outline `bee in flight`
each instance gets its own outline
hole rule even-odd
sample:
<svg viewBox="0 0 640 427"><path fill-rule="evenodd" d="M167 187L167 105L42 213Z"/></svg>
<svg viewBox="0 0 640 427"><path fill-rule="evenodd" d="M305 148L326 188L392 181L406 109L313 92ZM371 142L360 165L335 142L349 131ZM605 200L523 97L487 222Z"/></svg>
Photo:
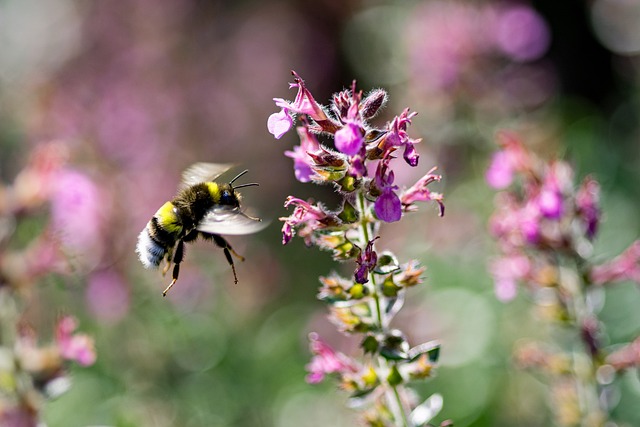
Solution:
<svg viewBox="0 0 640 427"><path fill-rule="evenodd" d="M243 171L226 184L214 181L233 166L210 163L196 163L183 172L181 184L175 197L161 206L139 235L136 248L137 255L145 268L158 268L161 262L166 258L167 264L163 271L164 276L173 262L172 280L163 293L164 297L178 279L180 268L184 255L184 244L195 241L198 237L212 241L223 250L234 276L234 283L238 282L232 255L243 261L243 257L236 253L222 235L242 235L254 233L262 229L267 225L258 218L251 217L242 211L240 206L241 196L236 190L243 187L258 186L257 182L233 186L234 182L249 171Z"/></svg>

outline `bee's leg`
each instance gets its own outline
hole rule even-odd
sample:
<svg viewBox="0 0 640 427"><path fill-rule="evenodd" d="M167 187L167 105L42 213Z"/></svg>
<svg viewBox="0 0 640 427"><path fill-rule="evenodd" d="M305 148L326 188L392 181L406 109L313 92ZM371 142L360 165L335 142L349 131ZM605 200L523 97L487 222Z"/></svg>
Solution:
<svg viewBox="0 0 640 427"><path fill-rule="evenodd" d="M176 247L175 253L173 257L174 266L172 274L172 281L163 292L163 298L176 282L179 276L180 264L182 262L184 254L184 244L183 240L180 240Z"/></svg>
<svg viewBox="0 0 640 427"><path fill-rule="evenodd" d="M216 245L223 249L226 258L230 266L231 266L234 277L234 283L237 284L238 282L234 263L231 254L232 254L242 261L244 261L244 257L235 252L230 245L222 236L215 234L209 234L214 241Z"/></svg>
<svg viewBox="0 0 640 427"><path fill-rule="evenodd" d="M167 252L166 259L167 263L165 267L163 268L162 272L162 276L164 277L169 269L172 263L173 253L173 247L170 247Z"/></svg>

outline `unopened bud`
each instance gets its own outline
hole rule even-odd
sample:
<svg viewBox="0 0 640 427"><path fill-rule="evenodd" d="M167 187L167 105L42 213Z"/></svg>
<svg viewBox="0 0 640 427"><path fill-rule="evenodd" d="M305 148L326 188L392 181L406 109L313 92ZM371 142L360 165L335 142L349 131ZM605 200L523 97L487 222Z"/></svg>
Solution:
<svg viewBox="0 0 640 427"><path fill-rule="evenodd" d="M362 102L361 112L363 119L367 120L373 118L378 112L386 103L388 98L386 92L382 89L373 89Z"/></svg>

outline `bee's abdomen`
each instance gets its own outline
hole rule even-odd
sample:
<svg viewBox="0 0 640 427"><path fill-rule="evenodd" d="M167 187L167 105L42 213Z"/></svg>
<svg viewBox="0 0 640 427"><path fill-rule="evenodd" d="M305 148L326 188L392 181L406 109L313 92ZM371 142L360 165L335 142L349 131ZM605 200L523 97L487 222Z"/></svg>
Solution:
<svg viewBox="0 0 640 427"><path fill-rule="evenodd" d="M146 268L153 268L158 267L160 263L166 255L169 250L174 247L183 230L182 219L173 203L167 201L155 214L144 229L139 235L136 250L140 260Z"/></svg>
<svg viewBox="0 0 640 427"><path fill-rule="evenodd" d="M170 246L163 242L157 240L152 235L153 220L152 222L151 220L139 235L136 247L136 251L142 264L143 264L145 268L157 268L162 260L165 256Z"/></svg>

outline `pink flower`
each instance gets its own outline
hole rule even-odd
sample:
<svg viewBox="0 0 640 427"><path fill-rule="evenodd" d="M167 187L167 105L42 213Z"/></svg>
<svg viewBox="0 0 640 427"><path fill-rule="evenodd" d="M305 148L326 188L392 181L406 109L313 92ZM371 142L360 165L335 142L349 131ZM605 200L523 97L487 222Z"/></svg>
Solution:
<svg viewBox="0 0 640 427"><path fill-rule="evenodd" d="M294 173L297 180L301 182L309 182L314 174L313 167L315 164L313 157L311 155L320 152L320 145L316 138L309 130L307 126L300 126L296 129L300 139L300 145L293 148L293 151L285 151L285 155L293 159L294 161Z"/></svg>
<svg viewBox="0 0 640 427"><path fill-rule="evenodd" d="M268 119L267 123L268 131L273 134L276 139L280 139L293 125L293 119L289 113L287 108L283 107L280 112L271 114ZM277 101L281 101L281 99L273 99Z"/></svg>
<svg viewBox="0 0 640 427"><path fill-rule="evenodd" d="M536 205L530 201L523 206L512 193L505 192L497 194L496 203L497 209L490 220L490 231L505 248L519 248L526 245L534 245L538 243L540 236L540 212Z"/></svg>
<svg viewBox="0 0 640 427"><path fill-rule="evenodd" d="M51 221L54 231L59 234L64 244L68 247L81 253L95 251L97 245L100 241L101 226L105 215L104 209L109 206L97 186L86 174L70 169L63 169L53 177L54 181L51 203Z"/></svg>
<svg viewBox="0 0 640 427"><path fill-rule="evenodd" d="M491 264L490 269L494 279L494 288L496 296L501 302L507 302L515 298L517 291L517 282L527 277L531 269L530 261L526 256L520 255L506 256L495 261Z"/></svg>
<svg viewBox="0 0 640 427"><path fill-rule="evenodd" d="M503 189L507 187L512 183L514 175L514 168L512 163L511 163L509 154L504 151L498 151L493 154L490 165L486 172L485 179L490 186L495 189Z"/></svg>
<svg viewBox="0 0 640 427"><path fill-rule="evenodd" d="M421 141L409 138L407 131L408 125L411 125L411 119L417 115L417 112L409 113L409 108L407 108L398 116L396 116L388 126L388 131L380 148L384 151L398 147L404 147L404 152L403 157L408 164L413 167L417 166L419 158L419 156L415 149L414 144Z"/></svg>
<svg viewBox="0 0 640 427"><path fill-rule="evenodd" d="M73 334L77 327L77 323L76 319L70 316L64 316L58 323L56 330L56 341L59 348L60 354L63 359L74 361L83 366L90 366L95 362L96 358L95 348L93 339L85 334Z"/></svg>
<svg viewBox="0 0 640 427"><path fill-rule="evenodd" d="M590 277L593 283L601 285L629 280L640 284L640 240L633 243L620 255L614 259L604 264L593 267Z"/></svg>
<svg viewBox="0 0 640 427"><path fill-rule="evenodd" d="M306 114L315 121L320 122L329 120L322 106L316 102L309 90L305 86L304 82L295 71L291 71L294 77L294 83L290 83L290 88L297 87L298 91L295 100L292 102L279 98L274 98L277 107L281 107L281 111L270 115L267 122L268 131L273 134L276 139L280 139L294 125L293 114Z"/></svg>
<svg viewBox="0 0 640 427"><path fill-rule="evenodd" d="M345 118L344 119L346 124L335 133L335 147L341 152L350 156L354 156L360 152L364 141L364 131L359 110L360 95L354 95L352 99Z"/></svg>
<svg viewBox="0 0 640 427"><path fill-rule="evenodd" d="M337 219L332 215L326 212L319 206L315 206L308 202L295 197L289 196L286 200L284 206L287 207L291 205L295 206L293 213L288 217L283 217L279 219L284 222L282 230L283 238L282 242L284 246L292 239L296 229L302 227L306 228L308 232L303 233L305 236L316 230L337 222Z"/></svg>
<svg viewBox="0 0 640 427"><path fill-rule="evenodd" d="M532 9L525 5L516 5L502 10L499 14L496 29L496 41L498 48L511 58L516 61L526 62L540 58L547 50L550 40L550 36L548 26L542 17Z"/></svg>
<svg viewBox="0 0 640 427"><path fill-rule="evenodd" d="M336 352L328 345L320 339L317 333L313 332L309 334L310 346L310 350L314 355L310 363L305 367L309 373L306 378L306 381L311 384L315 384L321 382L327 374L338 373L354 373L358 370L356 365L352 360L342 353Z"/></svg>
<svg viewBox="0 0 640 427"><path fill-rule="evenodd" d="M503 149L494 154L492 158L491 163L486 173L485 178L488 184L495 189L503 189L507 187L512 183L515 172L521 172L530 168L531 161L530 154L520 141L516 135L506 131L502 131L497 135L498 143Z"/></svg>
<svg viewBox="0 0 640 427"><path fill-rule="evenodd" d="M600 186L592 177L587 176L583 181L576 195L575 201L579 216L586 228L585 232L587 239L593 239L598 229L600 215L599 202L599 194Z"/></svg>
<svg viewBox="0 0 640 427"><path fill-rule="evenodd" d="M436 201L439 205L440 211L439 215L443 217L444 213L443 195L439 193L432 192L426 187L433 182L439 182L442 177L432 173L437 169L434 167L411 187L404 192L400 198L402 204L405 210L406 211L415 210L414 203L420 201Z"/></svg>
<svg viewBox="0 0 640 427"><path fill-rule="evenodd" d="M361 128L354 122L348 123L335 133L335 147L341 152L350 156L357 154L360 150L364 139Z"/></svg>
<svg viewBox="0 0 640 427"><path fill-rule="evenodd" d="M545 217L550 219L557 220L561 218L565 211L564 204L563 190L572 191L572 171L565 162L553 162L546 172L543 183L536 198L535 202L541 214Z"/></svg>

